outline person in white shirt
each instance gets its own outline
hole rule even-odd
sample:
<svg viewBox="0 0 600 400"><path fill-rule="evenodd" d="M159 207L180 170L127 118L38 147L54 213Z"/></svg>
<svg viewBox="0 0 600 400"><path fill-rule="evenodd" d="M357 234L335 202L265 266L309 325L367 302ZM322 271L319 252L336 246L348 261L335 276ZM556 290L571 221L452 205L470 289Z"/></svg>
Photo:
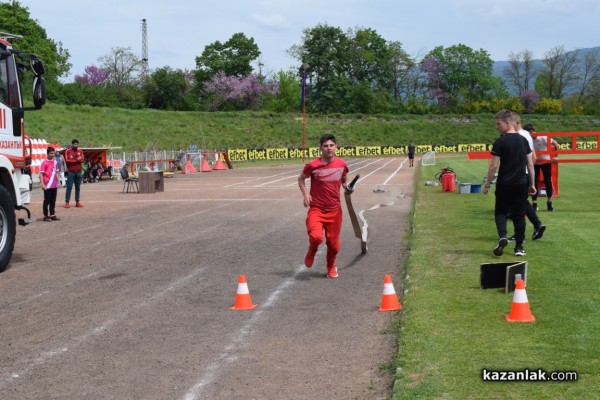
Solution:
<svg viewBox="0 0 600 400"><path fill-rule="evenodd" d="M542 223L537 214L537 204L532 205L527 199L526 212L526 217L533 225L534 229L532 238L534 240L540 239L547 227ZM515 125L515 130L527 140L530 149L532 153L533 160L536 160L536 154L532 137L528 131L522 127L520 116L516 113L512 112ZM516 235L509 237L509 241L515 241ZM531 197L532 199L537 197L537 193ZM536 191L537 189L537 182L536 184Z"/></svg>
<svg viewBox="0 0 600 400"><path fill-rule="evenodd" d="M547 210L550 212L554 211L552 200L554 192L552 178L552 163L557 161L557 159L552 159L550 154L538 154L535 158L534 168L536 189L538 188L540 171L542 172L543 176L547 200ZM534 139L533 144L535 150L540 152L544 151L548 151L547 136L539 136ZM535 133L535 127L531 124L526 124L525 129L531 134ZM554 150L557 150L559 145L554 139L550 138L551 144ZM532 197L534 207L537 211L537 201L538 193Z"/></svg>

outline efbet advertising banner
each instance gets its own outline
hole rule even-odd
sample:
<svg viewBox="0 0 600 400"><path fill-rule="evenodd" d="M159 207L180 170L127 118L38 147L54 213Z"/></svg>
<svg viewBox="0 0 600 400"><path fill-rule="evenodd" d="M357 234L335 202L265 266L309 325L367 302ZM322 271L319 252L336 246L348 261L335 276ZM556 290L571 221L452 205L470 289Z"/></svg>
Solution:
<svg viewBox="0 0 600 400"><path fill-rule="evenodd" d="M240 149L226 150L231 162L238 162L262 160L274 160L297 159L303 158L303 150L300 148L268 148L266 149ZM336 155L340 157L362 157L385 156L404 156L408 154L408 146L357 146L353 147L341 147L337 149ZM437 144L433 145L416 145L415 150L416 154L424 154L431 151L438 153L461 153L491 151L492 144L472 144L440 145ZM577 143L577 150L598 150L598 143L595 141L582 141ZM305 158L312 159L320 157L321 153L319 147L310 147L304 150ZM560 150L571 150L571 143L564 143L560 145Z"/></svg>
<svg viewBox="0 0 600 400"><path fill-rule="evenodd" d="M303 150L300 148L270 148L266 149L233 149L227 150L228 155L231 162L238 162L262 160L272 160L299 159L303 158ZM337 149L336 155L340 157L361 157L384 156L403 156L408 154L408 146L358 146L354 147L341 147ZM305 149L304 153L304 157L310 159L320 157L321 152L319 147L310 147ZM433 150L437 147L442 151L441 147L429 145L416 145L416 154L423 154ZM459 151L456 146L451 149L447 146L443 146L445 150L455 152ZM485 147L487 145L469 145L472 146L481 146Z"/></svg>

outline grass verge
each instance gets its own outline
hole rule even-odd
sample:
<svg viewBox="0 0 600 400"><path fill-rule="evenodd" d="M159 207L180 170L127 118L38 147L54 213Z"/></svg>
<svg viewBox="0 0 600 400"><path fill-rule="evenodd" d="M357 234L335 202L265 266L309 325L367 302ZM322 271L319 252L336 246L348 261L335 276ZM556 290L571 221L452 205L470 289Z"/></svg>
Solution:
<svg viewBox="0 0 600 400"><path fill-rule="evenodd" d="M600 347L597 340L600 327L599 292L596 285L600 282L600 251L596 245L597 231L600 219L596 204L600 195L597 164L563 164L559 166L560 197L554 200L555 213L545 212L545 198L540 198L540 220L549 227L541 240L531 241L532 225L528 222L524 247L527 251L528 271L527 293L531 309L537 321L533 323L507 323L504 316L510 311L513 296L500 289L479 289L479 263L522 260L512 255L512 244L502 257L493 256L492 250L498 240L493 217L494 195L472 194L442 193L441 188L423 185L426 180L432 180L442 166L451 166L461 182L481 183L487 171L487 161L467 161L465 157L439 158L435 167L421 167L414 207L413 234L410 239L399 338L398 368L393 393L393 399L480 399L554 399L597 398L600 385ZM482 382L483 368L494 370L542 369L546 371L578 371L578 382Z"/></svg>
<svg viewBox="0 0 600 400"><path fill-rule="evenodd" d="M50 143L69 144L73 138L79 139L82 147L109 145L120 147L125 151L172 150L185 149L193 143L203 149L229 149L293 147L298 149L302 144L301 113L238 112L184 112L106 108L72 105L47 104L42 110L26 113L26 131L30 137L46 139ZM371 115L351 114L317 115L310 114L306 126L306 146L315 146L323 133L335 133L340 147L361 146L406 146L413 139L417 145L436 144L451 144L491 143L497 136L492 114L457 115ZM533 123L538 131L600 131L600 119L596 116L556 116L528 115L525 123Z"/></svg>

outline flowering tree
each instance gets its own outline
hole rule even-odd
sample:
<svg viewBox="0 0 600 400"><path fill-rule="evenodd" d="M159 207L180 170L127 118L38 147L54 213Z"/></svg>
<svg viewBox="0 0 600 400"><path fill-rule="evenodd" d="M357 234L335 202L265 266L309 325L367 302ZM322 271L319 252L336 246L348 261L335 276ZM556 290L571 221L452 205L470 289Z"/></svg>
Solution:
<svg viewBox="0 0 600 400"><path fill-rule="evenodd" d="M262 94L266 92L272 92L274 89L267 85L262 84L257 76L253 74L240 78L230 75L226 75L224 72L220 71L214 75L204 84L204 88L207 94L211 95L211 103L210 108L212 111L225 109L246 110L257 110Z"/></svg>
<svg viewBox="0 0 600 400"><path fill-rule="evenodd" d="M75 75L75 81L79 83L94 86L100 86L107 82L110 75L110 72L101 68L99 68L93 65L90 65L84 69L84 75Z"/></svg>
<svg viewBox="0 0 600 400"><path fill-rule="evenodd" d="M423 60L420 67L421 71L427 75L427 79L428 93L431 99L441 106L447 105L451 98L451 94L447 92L443 89L446 83L443 77L446 68L436 57L432 56Z"/></svg>
<svg viewBox="0 0 600 400"><path fill-rule="evenodd" d="M530 114L534 112L535 106L540 100L540 96L537 92L533 91L525 91L519 96L519 100L526 110L524 111L529 114Z"/></svg>

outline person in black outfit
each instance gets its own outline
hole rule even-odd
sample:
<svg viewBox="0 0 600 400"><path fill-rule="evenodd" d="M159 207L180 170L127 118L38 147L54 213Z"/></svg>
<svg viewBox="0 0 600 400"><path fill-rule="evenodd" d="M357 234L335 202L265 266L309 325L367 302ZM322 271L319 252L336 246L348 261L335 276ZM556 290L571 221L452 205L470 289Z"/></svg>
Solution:
<svg viewBox="0 0 600 400"><path fill-rule="evenodd" d="M532 223L534 230L532 236L532 240L536 240L541 239L547 227L542 222L539 218L535 209L529 201L527 201L526 210L526 216L528 220ZM516 235L514 234L508 238L508 242L514 242L516 239ZM512 215L510 211L507 218L512 220Z"/></svg>
<svg viewBox="0 0 600 400"><path fill-rule="evenodd" d="M498 176L496 182L494 216L499 240L492 253L500 257L508 243L507 232L507 214L511 211L515 234L515 246L514 253L517 257L526 255L523 245L525 237L525 215L528 194L535 194L536 192L532 174L528 174L527 171L533 171L533 159L530 147L526 139L517 133L514 127L513 114L508 110L502 110L496 114L496 127L501 135L494 143L491 151L492 160L488 169L487 180L482 193L487 195L490 188L489 181L491 183L498 169Z"/></svg>
<svg viewBox="0 0 600 400"><path fill-rule="evenodd" d="M409 163L409 167L414 167L414 163L415 149L416 147L413 141L411 141L408 147L408 153Z"/></svg>

